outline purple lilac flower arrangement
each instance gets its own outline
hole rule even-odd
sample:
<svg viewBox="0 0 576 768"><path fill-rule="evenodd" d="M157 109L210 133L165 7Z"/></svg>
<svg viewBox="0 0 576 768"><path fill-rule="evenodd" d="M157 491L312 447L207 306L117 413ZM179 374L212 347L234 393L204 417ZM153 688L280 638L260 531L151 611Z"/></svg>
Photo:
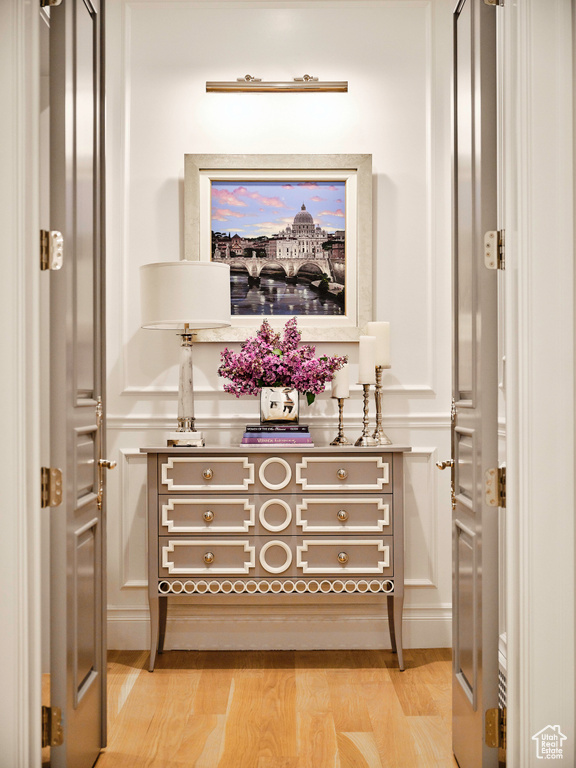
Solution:
<svg viewBox="0 0 576 768"><path fill-rule="evenodd" d="M298 346L302 334L297 327L297 318L293 317L287 322L282 333L274 331L266 318L257 334L243 343L240 352L236 353L226 348L221 354L222 363L217 371L219 375L231 381L224 384L224 390L237 396L246 395L257 395L263 387L285 386L306 394L308 405L313 402L316 394L320 394L336 372L348 361L346 356L315 357L315 347L310 345Z"/></svg>

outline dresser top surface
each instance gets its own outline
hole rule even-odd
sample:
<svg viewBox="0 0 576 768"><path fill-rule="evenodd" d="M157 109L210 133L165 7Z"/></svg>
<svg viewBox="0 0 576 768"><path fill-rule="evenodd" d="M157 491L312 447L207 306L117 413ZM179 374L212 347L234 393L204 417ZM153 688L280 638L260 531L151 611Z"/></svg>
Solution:
<svg viewBox="0 0 576 768"><path fill-rule="evenodd" d="M272 445L260 444L260 445L214 446L194 447L172 446L156 446L140 448L140 452L145 453L180 455L189 455L209 453L213 455L231 455L241 453L250 455L266 453L273 454L328 454L339 455L350 454L365 455L389 453L403 453L412 451L410 446L392 444L388 445L364 447L348 446L317 446L295 445Z"/></svg>

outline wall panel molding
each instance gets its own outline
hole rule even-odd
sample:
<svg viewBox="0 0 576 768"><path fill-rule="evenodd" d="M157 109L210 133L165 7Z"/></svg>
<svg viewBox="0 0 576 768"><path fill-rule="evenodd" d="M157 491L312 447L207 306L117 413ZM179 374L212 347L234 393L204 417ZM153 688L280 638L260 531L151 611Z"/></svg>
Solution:
<svg viewBox="0 0 576 768"><path fill-rule="evenodd" d="M120 522L120 589L131 588L147 588L146 548L146 539L138 541L133 534L134 526L134 519L137 514L138 504L133 500L137 499L140 505L144 504L143 513L145 519L146 515L146 488L145 483L147 460L147 456L136 449L120 449L119 453L121 460L119 465L120 473L120 492L121 506L119 518ZM132 470L135 466L144 467L143 479L138 482L134 479ZM143 562L134 564L134 549L140 556L144 550Z"/></svg>

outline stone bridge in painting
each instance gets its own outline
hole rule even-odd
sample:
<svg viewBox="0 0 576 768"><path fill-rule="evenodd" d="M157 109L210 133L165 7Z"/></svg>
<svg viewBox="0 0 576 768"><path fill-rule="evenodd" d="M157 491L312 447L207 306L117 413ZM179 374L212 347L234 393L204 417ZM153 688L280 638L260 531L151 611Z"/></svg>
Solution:
<svg viewBox="0 0 576 768"><path fill-rule="evenodd" d="M296 279L300 271L305 266L313 266L317 268L319 272L326 276L331 281L335 281L330 262L327 258L313 258L308 255L300 258L296 257L282 258L260 258L254 257L250 258L240 257L224 258L226 257L214 258L212 260L224 263L236 268L241 267L245 269L250 277L255 278L259 278L261 273L265 268L270 267L281 268L284 272L287 279Z"/></svg>

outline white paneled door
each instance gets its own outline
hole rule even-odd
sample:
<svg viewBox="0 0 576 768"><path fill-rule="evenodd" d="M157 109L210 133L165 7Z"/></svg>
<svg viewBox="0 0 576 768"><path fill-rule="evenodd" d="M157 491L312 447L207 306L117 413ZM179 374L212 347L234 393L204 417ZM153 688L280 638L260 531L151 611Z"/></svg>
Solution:
<svg viewBox="0 0 576 768"><path fill-rule="evenodd" d="M50 274L50 441L51 465L63 471L63 503L51 510L51 704L63 710L64 744L50 748L52 768L92 768L106 739L105 589L104 584L105 544L105 520L102 499L104 432L102 408L103 384L103 297L102 114L101 51L102 9L99 0L66 0L50 9L50 227L62 233L64 241L63 268Z"/></svg>
<svg viewBox="0 0 576 768"><path fill-rule="evenodd" d="M461 768L492 768L498 765L498 750L487 746L484 737L485 712L497 706L498 660L498 508L487 504L485 489L486 471L498 467L497 444L497 412L498 390L497 367L497 273L484 265L484 233L497 229L497 172L496 9L481 0L460 0L454 13L454 85L455 153L454 181L455 224L453 258L454 313L453 408L453 477L453 750Z"/></svg>

